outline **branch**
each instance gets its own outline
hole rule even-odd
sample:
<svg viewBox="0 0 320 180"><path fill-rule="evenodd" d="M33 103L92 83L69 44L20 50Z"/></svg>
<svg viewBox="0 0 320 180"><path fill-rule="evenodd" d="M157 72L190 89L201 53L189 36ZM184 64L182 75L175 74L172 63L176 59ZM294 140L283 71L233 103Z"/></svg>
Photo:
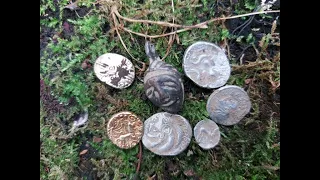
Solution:
<svg viewBox="0 0 320 180"><path fill-rule="evenodd" d="M178 33L179 33L190 30L191 29L193 28L188 28L182 29L168 33L159 35L148 35L137 32L135 32L127 28L121 27L123 30L128 32L131 33L147 38L156 38L163 37L171 35Z"/></svg>
<svg viewBox="0 0 320 180"><path fill-rule="evenodd" d="M124 17L119 14L117 10L114 10L114 12L118 17L130 22L138 22L155 24L164 26L175 27L184 27L184 29L182 29L168 33L164 34L156 35L148 35L137 32L135 32L127 28L123 27L121 28L125 31L147 38L156 38L168 36L170 35L179 33L190 30L194 28L202 28L209 23L216 21L231 19L239 18L241 17L250 16L258 14L269 13L273 13L280 12L280 10L276 10L266 11L256 12L239 15L227 17L219 18L214 18L210 20L200 23L195 25L189 26L182 25L169 23L165 22L156 21L142 20L137 20Z"/></svg>
<svg viewBox="0 0 320 180"><path fill-rule="evenodd" d="M141 140L139 143L139 147L138 160L138 164L136 169L136 173L139 173L140 168L142 159L142 149Z"/></svg>
<svg viewBox="0 0 320 180"><path fill-rule="evenodd" d="M122 39L120 34L118 30L119 24L118 26L118 22L113 12L112 15L114 21L115 29L120 40L123 46L127 52L132 58L134 60L142 64L143 64L145 63L138 60L130 53ZM139 67L136 68L140 69Z"/></svg>
<svg viewBox="0 0 320 180"><path fill-rule="evenodd" d="M204 22L194 25L186 26L188 25L182 25L165 22L159 21L144 20L134 19L128 18L121 15L120 14L118 11L116 6L113 6L111 11L115 13L117 17L129 22L136 22L145 23L156 24L162 26L172 27L183 28L207 28L207 24L215 21L227 19L231 19L248 16L259 14L269 13L273 13L280 12L280 10L275 10L265 11L255 12L239 15L229 17L221 18L214 18Z"/></svg>

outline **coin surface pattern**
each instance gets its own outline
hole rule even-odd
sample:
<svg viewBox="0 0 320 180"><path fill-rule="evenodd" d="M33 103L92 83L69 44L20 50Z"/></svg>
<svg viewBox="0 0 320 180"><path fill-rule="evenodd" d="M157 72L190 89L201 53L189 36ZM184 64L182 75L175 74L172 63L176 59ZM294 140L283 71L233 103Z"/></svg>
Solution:
<svg viewBox="0 0 320 180"><path fill-rule="evenodd" d="M143 132L143 123L136 115L131 112L127 111L123 111L113 115L109 120L107 124L107 134L109 138L113 143L119 147L124 149L128 149L133 147L138 144L141 139Z"/></svg>
<svg viewBox="0 0 320 180"><path fill-rule="evenodd" d="M230 66L229 61L224 51L218 46L210 42L198 41L188 47L184 54L183 61L183 68L186 75L189 78L200 87L211 89L220 87L224 85L227 81L229 79L231 70Z"/></svg>
<svg viewBox="0 0 320 180"><path fill-rule="evenodd" d="M207 102L206 108L209 114L210 118L214 121L219 124L228 126L229 125L233 125L239 122L245 115L249 113L251 108L251 104L250 99L247 93L240 87L232 85L227 85L225 86L220 88L214 91L210 96Z"/></svg>
<svg viewBox="0 0 320 180"><path fill-rule="evenodd" d="M207 119L206 120L202 120L198 122L194 128L194 133L195 139L199 146L204 149L207 150L213 148L219 143L220 139L220 131L218 126L214 121Z"/></svg>
<svg viewBox="0 0 320 180"><path fill-rule="evenodd" d="M132 62L125 57L121 55L113 53L106 53L97 58L94 65L94 70L95 74L98 78L98 79L112 87L119 89L122 89L130 86L134 80L135 70L133 65Z"/></svg>
<svg viewBox="0 0 320 180"><path fill-rule="evenodd" d="M155 114L147 119L144 123L144 134L142 138L142 141L145 147L154 153L158 155L167 156L173 156L178 154L185 150L188 146L191 140L192 134L192 129L189 123L185 118L181 116L176 114L172 114L165 112L162 112Z"/></svg>

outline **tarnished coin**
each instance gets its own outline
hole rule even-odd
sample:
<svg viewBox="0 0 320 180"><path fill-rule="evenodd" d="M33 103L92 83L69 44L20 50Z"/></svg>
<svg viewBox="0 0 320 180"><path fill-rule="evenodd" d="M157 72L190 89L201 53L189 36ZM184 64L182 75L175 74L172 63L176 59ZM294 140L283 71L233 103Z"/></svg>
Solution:
<svg viewBox="0 0 320 180"><path fill-rule="evenodd" d="M210 42L198 41L188 47L184 54L183 61L183 68L186 75L190 79L199 86L205 88L217 88L223 86L227 81L229 79L231 70L228 58L227 57L222 49L216 45Z"/></svg>
<svg viewBox="0 0 320 180"><path fill-rule="evenodd" d="M145 147L154 153L158 155L167 156L173 156L178 154L185 150L188 146L191 140L192 134L192 129L189 123L185 118L181 116L176 114L172 114L165 112L162 112L155 114L147 119L144 123L144 134L142 138L142 141Z"/></svg>
<svg viewBox="0 0 320 180"><path fill-rule="evenodd" d="M220 88L214 91L210 96L207 102L206 108L209 114L211 119L217 123L220 124L228 126L229 125L233 125L239 122L246 114L250 112L251 106L250 98L249 97L247 93L240 87L232 85L227 85L225 86Z"/></svg>
<svg viewBox="0 0 320 180"><path fill-rule="evenodd" d="M135 74L135 70L133 65L132 62L125 57L121 55L113 53L106 53L97 58L94 65L94 70L95 74L98 78L98 79L112 87L119 89L127 88L128 87L133 83Z"/></svg>
<svg viewBox="0 0 320 180"><path fill-rule="evenodd" d="M202 120L196 124L196 125L194 128L194 133L195 139L199 146L204 149L207 150L213 148L219 143L220 139L220 133L219 128L215 122L211 120L207 119L206 120Z"/></svg>
<svg viewBox="0 0 320 180"><path fill-rule="evenodd" d="M107 133L109 138L113 143L119 147L124 149L128 149L134 147L141 139L143 132L143 123L136 115L131 112L125 111L124 111L113 115L109 120L107 124Z"/></svg>

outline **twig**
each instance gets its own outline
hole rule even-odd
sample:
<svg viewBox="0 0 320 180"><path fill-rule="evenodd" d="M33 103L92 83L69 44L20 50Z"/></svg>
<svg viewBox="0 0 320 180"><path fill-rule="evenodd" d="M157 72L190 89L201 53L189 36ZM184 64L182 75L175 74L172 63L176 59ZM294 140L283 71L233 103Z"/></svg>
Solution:
<svg viewBox="0 0 320 180"><path fill-rule="evenodd" d="M172 27L183 28L207 28L206 24L216 21L226 19L231 19L248 16L259 14L269 13L273 13L280 12L280 10L275 10L265 11L255 12L244 14L234 16L223 18L214 18L203 22L198 24L189 26L185 25L182 25L171 23L159 21L144 20L127 18L128 17L121 16L119 12L118 11L116 6L113 6L112 8L112 12L116 14L117 17L129 22L136 22L145 23L156 24L162 26Z"/></svg>
<svg viewBox="0 0 320 180"><path fill-rule="evenodd" d="M112 7L113 12L117 15L117 17L129 22L136 22L143 23L156 24L162 26L170 27L185 28L191 27L194 28L207 28L206 26L202 25L198 25L197 27L181 25L177 24L171 23L160 21L145 20L135 19L128 18L121 15L120 14L116 8L114 8L115 6Z"/></svg>
<svg viewBox="0 0 320 180"><path fill-rule="evenodd" d="M133 56L129 51L124 43L118 30L118 23L114 14L112 12L112 16L114 21L115 29L123 46L130 56L135 60L137 59L133 57Z"/></svg>
<svg viewBox="0 0 320 180"><path fill-rule="evenodd" d="M119 35L119 38L123 46L127 52L132 58L133 59L138 62L142 64L143 64L145 63L138 60L135 58L134 57L129 51L126 46L122 39L120 34L118 30L118 23L116 18L114 14L115 13L112 13L113 21L114 19L115 29L116 30L118 37ZM139 67L136 68L140 69Z"/></svg>
<svg viewBox="0 0 320 180"><path fill-rule="evenodd" d="M127 28L121 27L123 30L128 32L134 34L147 38L151 39L154 38L164 37L167 36L179 33L190 30L193 28L188 28L182 29L172 32L164 34L156 35L148 35L137 32L135 32Z"/></svg>
<svg viewBox="0 0 320 180"><path fill-rule="evenodd" d="M167 57L170 52L172 46L175 38L176 34L173 34L173 36L170 36L167 49L166 52L166 53L162 59L160 60L162 61Z"/></svg>
<svg viewBox="0 0 320 180"><path fill-rule="evenodd" d="M193 29L194 28L198 28L209 23L216 21L231 19L239 18L241 17L250 16L258 14L269 13L273 13L280 12L280 10L273 10L271 11L266 11L256 12L239 15L227 17L219 18L215 18L198 24L191 26L185 26L176 24L161 22L159 24L159 21L151 21L154 24L162 25L165 26L169 24L171 24L172 25L168 27L184 27L186 28L182 29L172 32L164 34L156 35L148 35L137 32L135 32L127 28L124 28L123 26L123 30L146 38L156 38L168 36L174 34L176 34ZM137 20L131 19L129 20L134 20L129 22L137 22L150 23L150 21L143 20ZM123 19L126 20L130 18L128 18ZM174 25L176 26L171 26Z"/></svg>
<svg viewBox="0 0 320 180"><path fill-rule="evenodd" d="M175 34L174 32L174 34L170 36L167 49L166 52L166 54L164 56L161 60L162 61L167 57L170 52L172 46L174 41L175 41L176 32ZM174 4L173 0L171 0L172 10L174 14ZM172 27L172 31L175 30L176 30L176 28ZM175 20L173 15L173 22L174 24L174 20Z"/></svg>
<svg viewBox="0 0 320 180"><path fill-rule="evenodd" d="M139 150L138 159L138 163L136 171L136 173L139 173L140 168L142 159L142 149L141 140L139 143Z"/></svg>

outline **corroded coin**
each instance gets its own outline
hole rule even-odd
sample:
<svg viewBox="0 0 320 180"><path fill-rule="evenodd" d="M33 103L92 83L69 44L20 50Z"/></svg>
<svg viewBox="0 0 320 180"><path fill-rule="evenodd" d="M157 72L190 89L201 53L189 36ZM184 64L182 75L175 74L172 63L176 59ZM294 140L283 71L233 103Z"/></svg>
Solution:
<svg viewBox="0 0 320 180"><path fill-rule="evenodd" d="M226 125L233 125L237 123L249 112L251 108L251 104L250 99L247 93L241 88L237 86L231 85L227 85L225 86L220 88L214 91L210 96L207 102L206 108L212 120L219 124Z"/></svg>
<svg viewBox="0 0 320 180"><path fill-rule="evenodd" d="M95 74L98 78L99 79L109 85L115 88L120 89L126 88L130 86L134 80L135 70L133 65L132 62L125 57L121 55L113 53L106 53L97 58L94 65L94 70Z"/></svg>
<svg viewBox="0 0 320 180"><path fill-rule="evenodd" d="M184 87L181 75L178 70L171 65L164 62L160 60L160 58L156 52L154 45L147 40L145 44L145 49L146 53L149 58L150 64L148 69L144 77L144 89L148 99L155 105L159 107L165 111L171 113L177 113L182 109L184 100Z"/></svg>
<svg viewBox="0 0 320 180"><path fill-rule="evenodd" d="M207 119L206 120L202 120L196 124L196 125L194 128L194 133L195 139L199 146L204 149L207 150L213 148L219 143L220 139L220 133L219 128L215 122L211 120Z"/></svg>
<svg viewBox="0 0 320 180"><path fill-rule="evenodd" d="M192 129L189 123L185 118L181 116L176 114L172 114L165 112L162 112L155 114L147 119L144 123L144 134L142 138L142 141L145 147L154 153L158 155L167 156L173 156L178 154L185 150L188 146L191 140L192 134Z"/></svg>
<svg viewBox="0 0 320 180"><path fill-rule="evenodd" d="M107 133L110 140L119 147L124 149L128 149L134 147L141 139L143 132L143 123L136 115L131 112L125 111L124 111L113 115L109 120L107 124Z"/></svg>
<svg viewBox="0 0 320 180"><path fill-rule="evenodd" d="M186 75L190 79L199 86L205 88L217 88L223 86L227 81L229 79L231 70L228 58L227 57L222 49L216 45L210 42L198 41L188 47L184 54L183 61L183 68Z"/></svg>

